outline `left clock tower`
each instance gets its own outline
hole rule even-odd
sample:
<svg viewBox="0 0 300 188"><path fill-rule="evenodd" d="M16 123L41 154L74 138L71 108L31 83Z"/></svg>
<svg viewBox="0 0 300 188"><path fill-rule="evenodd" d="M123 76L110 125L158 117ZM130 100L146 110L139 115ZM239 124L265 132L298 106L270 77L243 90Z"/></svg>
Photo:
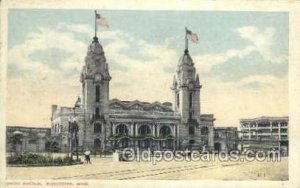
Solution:
<svg viewBox="0 0 300 188"><path fill-rule="evenodd" d="M85 113L85 118L86 140L94 134L94 130L98 130L97 133L102 134L106 128L107 123L108 119L109 105L109 83L111 79L109 72L108 64L107 64L103 48L99 42L97 37L95 36L92 43L89 45L86 57L85 58L85 64L82 71L81 75L82 91L83 100L82 102ZM96 125L99 128L95 128ZM89 145L93 143L87 144Z"/></svg>
<svg viewBox="0 0 300 188"><path fill-rule="evenodd" d="M81 76L83 102L83 106L87 113L95 119L102 119L106 116L108 111L109 93L109 83L111 79L108 68L108 63L107 65L105 56L103 48L99 42L97 37L94 37L93 42L89 45L87 55L85 58L85 64Z"/></svg>

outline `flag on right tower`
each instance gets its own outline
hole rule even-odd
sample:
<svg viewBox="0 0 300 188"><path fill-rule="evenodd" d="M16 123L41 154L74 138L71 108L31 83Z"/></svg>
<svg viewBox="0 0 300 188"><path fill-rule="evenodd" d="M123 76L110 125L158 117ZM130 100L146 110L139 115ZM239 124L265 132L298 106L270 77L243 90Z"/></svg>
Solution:
<svg viewBox="0 0 300 188"><path fill-rule="evenodd" d="M104 26L109 27L107 22L106 19L96 12L96 20L97 24L101 25L99 26Z"/></svg>
<svg viewBox="0 0 300 188"><path fill-rule="evenodd" d="M189 40L190 40L195 43L198 43L199 41L197 34L196 34L191 31L187 29L186 30L186 34Z"/></svg>

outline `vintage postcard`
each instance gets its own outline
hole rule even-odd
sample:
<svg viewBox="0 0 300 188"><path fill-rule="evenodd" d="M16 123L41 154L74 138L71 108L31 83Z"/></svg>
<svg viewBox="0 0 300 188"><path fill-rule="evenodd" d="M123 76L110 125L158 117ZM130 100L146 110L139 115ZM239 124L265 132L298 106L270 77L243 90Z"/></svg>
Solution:
<svg viewBox="0 0 300 188"><path fill-rule="evenodd" d="M55 1L50 2L34 1L24 3L20 1L2 1L1 8L1 134L3 145L1 149L1 174L3 187L117 187L121 186L160 187L170 186L177 187L197 186L226 187L238 186L243 187L297 187L299 182L296 178L298 161L299 120L297 116L299 91L297 87L299 72L299 35L296 31L300 4L296 1L223 1L178 1L169 2L115 1L111 2Z"/></svg>

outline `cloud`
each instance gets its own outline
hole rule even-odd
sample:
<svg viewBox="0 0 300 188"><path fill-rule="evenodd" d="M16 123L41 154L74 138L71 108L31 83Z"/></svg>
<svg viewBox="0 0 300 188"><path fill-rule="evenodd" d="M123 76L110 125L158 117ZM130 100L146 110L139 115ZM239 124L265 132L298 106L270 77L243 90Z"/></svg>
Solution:
<svg viewBox="0 0 300 188"><path fill-rule="evenodd" d="M76 37L76 33L89 34L90 27L86 25L70 25L60 24L55 28L41 28L36 32L30 33L24 42L11 48L8 53L8 64L9 68L8 77L8 121L12 124L19 122L30 125L31 124L41 125L50 123L51 105L56 104L64 106L73 106L77 95L81 93L81 86L79 79L84 60L89 43L84 43ZM118 30L114 31L104 31L98 34L102 45L104 45L105 54L109 65L113 62L124 69L109 69L113 78L111 82L111 98L119 98L125 100L132 100L136 99L150 101L154 101L159 100L166 101L171 99L171 91L169 88L172 82L172 74L166 74L164 67L174 63L174 59L179 59L178 54L173 50L166 49L164 45L154 45L147 42L124 33L123 31ZM53 61L58 59L47 54L54 50L69 53L65 58L59 59L59 63ZM136 53L137 49L141 57L153 57L148 59L143 59L130 55ZM13 72L20 72L23 74L13 74ZM53 64L57 66L50 66Z"/></svg>
<svg viewBox="0 0 300 188"><path fill-rule="evenodd" d="M197 55L193 57L194 60L197 64L197 68L202 72L209 72L214 66L222 64L235 57L237 57L241 59L255 50L253 46L248 46L242 49L231 49L221 53L215 54L211 54Z"/></svg>
<svg viewBox="0 0 300 188"><path fill-rule="evenodd" d="M8 56L9 64L14 65L20 69L24 71L35 70L40 69L41 63L34 63L32 59L32 55L41 51L47 51L50 49L55 49L63 51L72 55L70 62L77 59L82 62L83 61L84 53L82 53L86 51L86 45L82 42L74 39L74 34L67 32L61 32L54 29L44 28L40 28L39 32L34 33L30 33L25 42L19 45L17 45L10 50L9 51ZM56 68L59 70L59 67Z"/></svg>
<svg viewBox="0 0 300 188"><path fill-rule="evenodd" d="M51 112L51 104L59 104L67 106L72 106L80 89L79 77L78 73L81 69L83 65L83 61L87 50L86 44L79 40L77 40L72 32L64 31L60 31L60 28L41 28L36 32L30 33L22 44L17 45L10 49L8 53L8 95L7 99L8 103L8 109L7 113L8 121L14 124L19 122L29 125L36 124L34 125L49 124ZM69 54L67 55L58 60L52 52L54 50L63 52Z"/></svg>
<svg viewBox="0 0 300 188"><path fill-rule="evenodd" d="M244 118L253 118L261 116L284 116L288 115L289 102L288 95L288 75L280 78L272 76L258 76L254 75L245 78L240 81L234 82L224 82L220 79L216 77L206 77L202 79L201 100L201 107L202 113L213 113L216 118L216 126L235 126L239 125L239 119ZM245 87L246 84L254 84L252 83L262 84L264 87Z"/></svg>
<svg viewBox="0 0 300 188"><path fill-rule="evenodd" d="M253 76L249 76L244 78L240 80L239 85L247 84L252 83L259 83L267 87L269 86L270 87L274 86L275 82L276 83L278 84L282 79L276 77L271 75L255 75ZM285 78L286 80L286 77Z"/></svg>
<svg viewBox="0 0 300 188"><path fill-rule="evenodd" d="M271 48L275 43L275 38L276 32L275 28L271 27L269 27L263 30L259 30L257 27L251 26L246 26L244 27L238 28L235 30L240 36L241 37L253 43L255 50L259 52L263 56L265 60L271 63L285 63L287 60L287 55L279 55L273 54Z"/></svg>
<svg viewBox="0 0 300 188"><path fill-rule="evenodd" d="M234 32L238 34L239 37L246 40L250 42L250 44L240 49L229 49L224 52L218 53L214 53L199 55L192 57L197 64L197 69L203 73L211 71L212 68L217 65L223 64L234 58L239 58L241 63L243 63L243 58L255 52L259 53L264 59L266 63L273 63L277 64L282 63L287 63L288 57L287 59L287 54L275 54L272 52L272 48L275 44L276 36L276 29L271 27L260 30L254 26L246 26L235 29L234 28Z"/></svg>
<svg viewBox="0 0 300 188"><path fill-rule="evenodd" d="M94 33L94 30L90 27L84 24L73 24L69 25L65 24L60 25L64 28L68 29L70 31L77 33L82 33L88 35L90 35Z"/></svg>

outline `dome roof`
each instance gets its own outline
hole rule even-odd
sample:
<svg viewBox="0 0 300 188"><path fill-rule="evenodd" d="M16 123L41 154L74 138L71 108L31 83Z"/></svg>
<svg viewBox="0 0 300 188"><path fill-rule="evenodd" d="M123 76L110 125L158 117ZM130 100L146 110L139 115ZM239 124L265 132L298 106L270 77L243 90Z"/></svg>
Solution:
<svg viewBox="0 0 300 188"><path fill-rule="evenodd" d="M104 53L103 48L99 42L97 37L94 37L94 38L93 42L89 45L88 49L88 53L86 54L90 55L95 54L99 55Z"/></svg>
<svg viewBox="0 0 300 188"><path fill-rule="evenodd" d="M102 78L110 80L111 78L108 71L108 65L106 62L105 54L102 46L99 42L97 37L94 37L94 38L93 42L89 45L85 59L85 66L84 66L82 79L83 79L87 76L94 76L97 74L101 74Z"/></svg>
<svg viewBox="0 0 300 188"><path fill-rule="evenodd" d="M192 59L190 55L188 53L184 53L180 58L178 64L180 66L184 64L189 65L193 65L194 64Z"/></svg>

